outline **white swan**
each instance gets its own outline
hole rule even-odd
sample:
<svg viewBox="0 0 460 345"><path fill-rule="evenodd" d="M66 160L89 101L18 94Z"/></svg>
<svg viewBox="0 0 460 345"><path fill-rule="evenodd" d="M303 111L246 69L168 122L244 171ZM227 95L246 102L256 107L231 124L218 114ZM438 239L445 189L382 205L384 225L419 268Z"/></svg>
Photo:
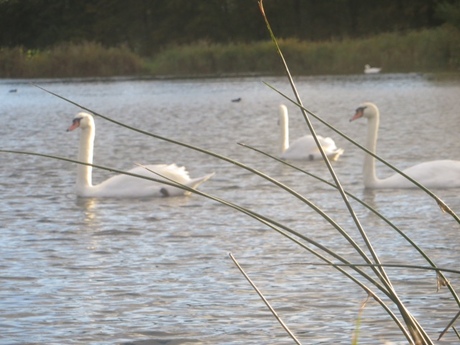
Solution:
<svg viewBox="0 0 460 345"><path fill-rule="evenodd" d="M367 74L376 74L380 73L381 69L381 68L376 67L372 67L368 64L366 64L364 68L364 73Z"/></svg>
<svg viewBox="0 0 460 345"><path fill-rule="evenodd" d="M418 164L407 169L403 170L404 173L423 185L428 188L451 188L460 187L460 161L448 160L438 160L434 161L430 161ZM395 174L385 179L380 179L376 177L375 164L375 158L369 154L365 154L363 171L365 188L379 189L388 188L416 188L416 185L399 174ZM379 111L376 105L372 103L362 103L356 110L356 114L349 120L352 121L364 117L368 119L367 130L366 148L370 151L376 153L376 147L379 123Z"/></svg>
<svg viewBox="0 0 460 345"><path fill-rule="evenodd" d="M92 185L92 167L79 164L77 170L76 192L79 197L111 197L115 198L154 197L176 196L186 194L182 189L144 179L122 174L114 176L97 185ZM179 167L174 164L167 165L163 164L132 168L129 172L158 179L162 179L161 177L147 170L146 168L186 186L193 188L197 187L215 174L210 174L199 178L191 179L184 167ZM81 129L80 143L78 157L79 161L92 164L93 160L93 152L95 133L95 125L93 117L89 113L80 112L74 118L72 124L66 131L72 131L77 128Z"/></svg>
<svg viewBox="0 0 460 345"><path fill-rule="evenodd" d="M280 142L280 159L305 160L311 160L322 159L322 156L312 135L306 135L299 138L289 144L289 119L287 107L285 105L281 104L279 108L279 118L280 134L279 138ZM338 149L334 141L330 137L324 138L318 135L317 137L325 153L330 160L336 161L344 151L343 149Z"/></svg>

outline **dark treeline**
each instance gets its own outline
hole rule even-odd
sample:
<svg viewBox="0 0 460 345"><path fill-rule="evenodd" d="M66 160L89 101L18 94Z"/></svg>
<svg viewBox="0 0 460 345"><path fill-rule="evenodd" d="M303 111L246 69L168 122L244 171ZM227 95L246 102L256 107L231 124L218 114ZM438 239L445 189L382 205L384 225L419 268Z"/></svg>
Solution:
<svg viewBox="0 0 460 345"><path fill-rule="evenodd" d="M124 45L141 55L152 56L166 46L174 44L188 44L199 41L205 41L213 43L251 42L269 39L257 5L257 0L80 0L0 0L0 47L24 46L28 49L43 49L65 42L93 41L110 47ZM278 37L317 41L322 40L365 37L385 32L401 32L443 25L451 13L450 7L459 9L458 0L342 0L265 0L264 4L267 15Z"/></svg>

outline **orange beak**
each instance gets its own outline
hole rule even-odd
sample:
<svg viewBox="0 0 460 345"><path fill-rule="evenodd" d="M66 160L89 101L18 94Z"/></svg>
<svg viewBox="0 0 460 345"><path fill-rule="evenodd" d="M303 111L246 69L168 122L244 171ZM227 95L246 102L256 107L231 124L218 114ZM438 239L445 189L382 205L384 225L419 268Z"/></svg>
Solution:
<svg viewBox="0 0 460 345"><path fill-rule="evenodd" d="M362 108L358 108L356 111L355 115L349 120L350 122L360 118L362 117L364 113L364 109Z"/></svg>
<svg viewBox="0 0 460 345"><path fill-rule="evenodd" d="M69 128L68 126L67 132L72 131L79 127L80 125L80 120L79 118L75 118L74 120L73 118L72 124Z"/></svg>

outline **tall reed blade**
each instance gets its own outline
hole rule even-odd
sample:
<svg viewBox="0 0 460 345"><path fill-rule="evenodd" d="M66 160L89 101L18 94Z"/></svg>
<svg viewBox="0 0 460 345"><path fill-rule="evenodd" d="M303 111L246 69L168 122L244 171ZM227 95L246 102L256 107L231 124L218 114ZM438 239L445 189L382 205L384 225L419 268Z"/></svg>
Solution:
<svg viewBox="0 0 460 345"><path fill-rule="evenodd" d="M278 321L284 329L294 341L297 344L301 345L300 341L299 341L282 320L277 313L254 283L252 281L231 253L229 253L229 255L232 260L237 267L246 279L257 293L263 301L273 315Z"/></svg>
<svg viewBox="0 0 460 345"><path fill-rule="evenodd" d="M329 161L325 155L316 137L315 132L308 116L308 112L304 108L294 84L293 80L286 62L280 49L265 12L263 5L263 0L259 0L259 7L270 35L283 64L296 99L296 103L299 107L310 130L325 161L329 171L346 206L367 247L373 258L375 263L381 264L380 260L352 207L348 200L347 196L338 179ZM399 310L411 334L413 341L417 344L431 344L432 342L427 334L405 306L394 289L390 280L382 266L381 269L373 269L376 274L385 286L393 301ZM361 254L364 259L366 257Z"/></svg>
<svg viewBox="0 0 460 345"><path fill-rule="evenodd" d="M285 69L288 79L304 118L310 130L321 153L329 171L346 206L354 222L361 234L373 258L375 263L380 263L377 254L373 248L358 218L355 213L339 180L329 160L325 154L319 142L307 112L303 105L285 59L277 41L265 12L263 5L263 0L259 0L259 7L265 22L271 38L282 61L283 66ZM378 272L375 272L390 289L391 283L383 269Z"/></svg>

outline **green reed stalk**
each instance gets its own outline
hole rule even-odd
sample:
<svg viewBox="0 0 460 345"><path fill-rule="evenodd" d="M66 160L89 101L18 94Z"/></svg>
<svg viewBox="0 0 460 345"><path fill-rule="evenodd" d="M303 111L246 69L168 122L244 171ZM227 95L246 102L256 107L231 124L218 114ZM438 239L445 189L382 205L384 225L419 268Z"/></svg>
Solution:
<svg viewBox="0 0 460 345"><path fill-rule="evenodd" d="M364 302L361 305L358 312L358 316L356 322L355 330L353 334L352 343L352 345L358 345L358 340L361 323L361 320L362 314L369 298L369 295Z"/></svg>
<svg viewBox="0 0 460 345"><path fill-rule="evenodd" d="M229 252L229 256L234 263L246 279L261 298L268 308L284 329L294 341L295 343L300 345L301 343L300 342L290 330L287 326L282 320L273 308L268 301L257 287L252 281L232 254L230 253Z"/></svg>
<svg viewBox="0 0 460 345"><path fill-rule="evenodd" d="M351 216L362 236L374 260L379 263L378 258L360 223L360 222L355 213L348 200L345 192L334 170L317 137L316 133L310 120L308 112L304 108L285 59L276 39L264 10L263 1L259 0L259 7L270 35L275 45L276 50L280 57L293 92L302 112L303 116L321 154L330 174L333 179L338 190ZM389 288L390 282L383 269L380 273L376 272L376 274L386 281Z"/></svg>
<svg viewBox="0 0 460 345"><path fill-rule="evenodd" d="M334 172L330 163L324 153L316 137L315 132L308 116L309 112L304 108L297 91L288 67L265 13L263 6L263 0L259 0L259 7L271 38L275 45L277 51L280 57L295 96L297 102L290 100L301 108L303 116L316 142L330 173L334 180L338 190L346 206L374 260L376 264L381 264L377 254L373 248L371 243L366 233L362 227L356 215L347 198L347 196ZM422 343L433 344L428 335L402 302L393 287L390 280L385 271L382 269L374 271L384 285L390 295L392 300L398 308L412 336L412 340L416 343ZM366 260L368 258L358 251L362 258ZM341 232L351 244L347 234Z"/></svg>
<svg viewBox="0 0 460 345"><path fill-rule="evenodd" d="M438 342L440 340L450 327L452 327L454 330L456 334L458 339L460 340L460 336L456 330L453 326L453 325L460 316L460 311L459 311L440 334L438 338Z"/></svg>

